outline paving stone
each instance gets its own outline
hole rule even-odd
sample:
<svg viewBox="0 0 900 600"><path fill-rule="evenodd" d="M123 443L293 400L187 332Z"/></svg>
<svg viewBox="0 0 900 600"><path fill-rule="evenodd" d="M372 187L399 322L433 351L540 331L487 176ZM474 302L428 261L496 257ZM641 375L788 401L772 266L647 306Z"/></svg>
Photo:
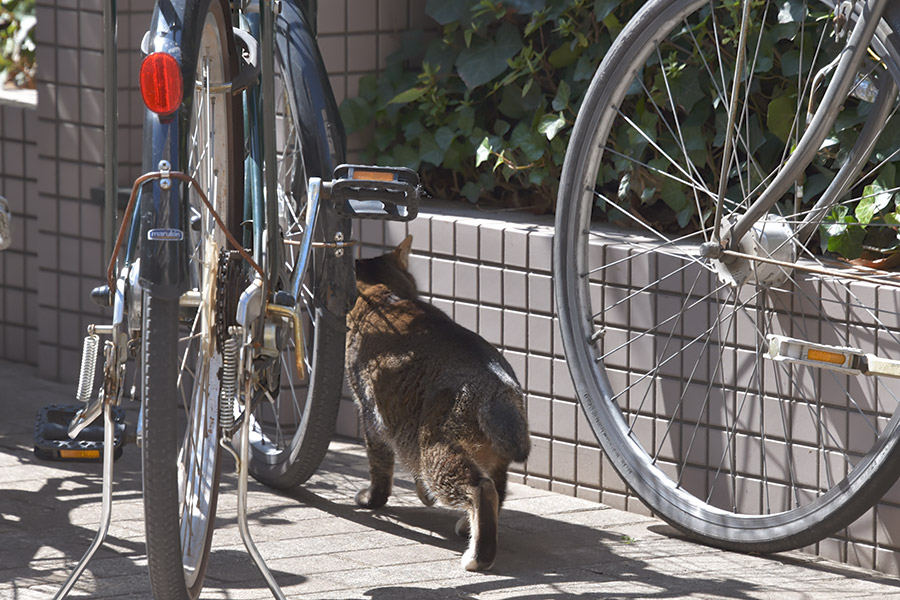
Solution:
<svg viewBox="0 0 900 600"><path fill-rule="evenodd" d="M622 511L579 499L512 483L500 519L499 550L493 570L488 573L467 573L459 563L468 541L454 534L458 512L421 505L408 475L400 472L387 507L374 511L357 508L352 497L368 480L365 449L355 443L334 441L319 472L300 488L280 493L250 481L248 497L250 533L288 598L383 600L621 598L679 598L851 600L857 598L900 599L900 579L798 553L759 556L736 554L693 543L656 519ZM52 597L93 539L100 512L100 472L98 464L40 462L31 453L31 420L37 408L46 404L72 402L69 387L41 381L31 367L0 361L4 408L11 416L0 427L0 600L46 600ZM77 584L70 598L151 600L145 548L139 448L129 447L117 463L110 537ZM203 599L256 600L273 597L246 552L237 527L234 461L224 460L217 519Z"/></svg>

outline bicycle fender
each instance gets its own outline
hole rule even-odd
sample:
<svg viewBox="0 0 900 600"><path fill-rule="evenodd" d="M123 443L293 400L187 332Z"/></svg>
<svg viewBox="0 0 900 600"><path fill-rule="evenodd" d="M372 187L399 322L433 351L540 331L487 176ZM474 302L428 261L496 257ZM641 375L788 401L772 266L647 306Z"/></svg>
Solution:
<svg viewBox="0 0 900 600"><path fill-rule="evenodd" d="M282 10L277 22L276 51L284 58L285 76L294 92L304 158L308 176L320 177L326 181L331 180L336 167L346 161L346 136L324 63L315 38L314 30L300 1L290 0L282 3ZM343 257L329 262L333 271L323 278L329 286L320 293L325 307L329 312L343 317L355 301L356 289L352 256L348 251ZM330 208L319 212L319 218L326 231L341 232L346 240L350 239L350 220L338 217Z"/></svg>
<svg viewBox="0 0 900 600"><path fill-rule="evenodd" d="M222 0L159 0L154 11L150 28L141 44L143 53L165 52L174 57L180 65L184 83L184 96L178 110L170 115L159 115L145 108L143 135L143 172L160 171L166 162L172 171L183 170L188 136L196 58L203 25L200 15L206 15L211 3ZM189 288L188 257L189 233L190 226L186 205L187 184L173 179L168 181L157 179L148 183L139 208L140 232L138 251L142 266L140 277L140 284L151 293L162 298L175 299Z"/></svg>
<svg viewBox="0 0 900 600"><path fill-rule="evenodd" d="M151 193L142 194L139 208L140 236L138 256L141 260L140 284L152 294L169 299L176 299L188 289L187 255L188 239L188 227L186 213L182 199L183 183L170 179L167 185L160 180L153 180L146 185L151 187ZM144 166L145 171L159 171L160 161L168 161L170 156L177 156L177 150L171 148L178 141L178 120L174 119L166 123L161 122L159 116L147 111L144 127L145 145L145 161L147 157L146 149L148 145L152 148L150 154L157 164Z"/></svg>

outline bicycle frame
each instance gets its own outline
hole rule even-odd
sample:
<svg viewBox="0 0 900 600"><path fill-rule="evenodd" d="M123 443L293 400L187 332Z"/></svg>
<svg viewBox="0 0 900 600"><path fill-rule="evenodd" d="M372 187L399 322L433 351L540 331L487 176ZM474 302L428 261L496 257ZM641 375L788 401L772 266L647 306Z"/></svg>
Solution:
<svg viewBox="0 0 900 600"><path fill-rule="evenodd" d="M251 106L260 101L263 115L263 131L274 131L274 89L271 85L276 44L286 44L288 38L301 48L302 64L291 64L292 77L302 77L307 84L308 98L297 99L303 122L315 123L316 127L300 131L302 147L312 149L309 153L316 164L305 165L310 172L320 176L329 175L345 156L345 135L343 129L329 124L340 124L339 112L330 90L325 69L316 41L313 26L316 3L291 2L301 8L302 19L298 30L293 30L276 39L272 34L275 25L264 16L271 13L271 0L262 0L263 7L256 0L244 9L259 21L260 53L263 86L245 94ZM264 181L259 181L255 175L247 178L250 185L235 189L244 189L246 203L253 208L254 249L266 264L278 264L276 236L269 236L263 245L266 223L277 222L275 168L261 169L261 163L275 165L275 138L270 135L251 140L253 160L249 167L263 173ZM186 240L182 239L159 244L141 243L138 256L141 260L140 284L157 296L178 298L188 287ZM186 208L186 187L174 185L166 188L154 181L148 201L142 201L138 217L141 240L154 229L185 232L190 225ZM172 115L161 116L146 110L144 132L146 146L150 140L167 140L166 147L153 147L143 166L144 173L158 171L160 160L168 160L174 169L178 168L179 145L186 134L185 110ZM180 52L181 44L191 37L185 30L198 24L154 22L142 45L145 51L169 51L178 58L186 81L190 80L196 66ZM246 122L251 132L259 129L256 123L258 111L248 109ZM327 298L332 298L334 312L346 301L336 288ZM196 4L201 11L210 0L173 0L182 10L186 3ZM191 89L185 89L185 98L188 102ZM350 282L340 282L344 288Z"/></svg>
<svg viewBox="0 0 900 600"><path fill-rule="evenodd" d="M136 179L108 263L107 284L91 292L95 301L113 308L112 325L90 326L91 338L106 334L103 389L93 398L95 358L82 361L82 378L91 382L79 397L88 402L69 424L71 438L103 413L106 417L106 447L111 447L110 409L122 400L126 364L140 341L142 357L141 410L135 435L152 457L165 485L144 485L160 502L145 505L168 507L169 462L179 462L164 435L177 427L170 420L144 427L145 414L173 415L171 400L182 384L177 362L166 363L153 378L150 357L169 357L186 312L195 311L186 348L180 356L183 370L196 339L217 340L193 350L203 365L192 378L191 402L203 407L192 413L184 447L202 437L201 461L184 477L199 481L195 467L217 474L219 448L233 454L238 465L238 523L242 540L275 597L284 597L249 535L246 505L248 473L273 487L293 485L309 477L324 454L337 409L342 370L344 316L356 297L353 255L348 252L351 217L414 219L421 190L416 173L400 168L345 165L345 133L315 36L317 0L158 0L152 23L140 46L144 56L165 54L167 91L179 94L162 105L146 100L148 107L144 117L143 174ZM296 373L309 393L302 422L279 463L261 459L256 444L275 444L251 429L255 411L280 388L281 362L292 332ZM104 454L104 512L98 537L55 598L65 596L107 534L111 499L112 453ZM199 592L208 546L189 544L182 565L190 593ZM276 154L275 76L284 83L285 117L291 121L283 158ZM190 492L205 503L195 534L212 532L217 484L213 481L199 492ZM314 322L314 368L306 369L302 311ZM157 553L170 558L171 529L152 536L148 525L148 554L153 539ZM356 212L349 193L380 205L383 212ZM304 280L315 248L329 251L329 257L315 263L308 289ZM171 582L172 570L167 564L150 577ZM115 56L115 36L106 35L106 56ZM198 383L212 371L219 388ZM280 185L294 188L279 191L276 171L287 164ZM107 161L115 161L115 145L106 146ZM198 126L195 114L219 124ZM194 513L190 514L189 532L195 535ZM156 313L164 326L149 326ZM211 303L227 296L229 306ZM208 311L229 317L209 319ZM216 436L207 435L207 425L216 428ZM159 452L149 452L153 440Z"/></svg>
<svg viewBox="0 0 900 600"><path fill-rule="evenodd" d="M894 18L900 18L898 3L891 0L866 0L848 39L847 44L818 108L786 165L765 189L760 196L729 230L722 232L721 209L724 199L721 189L718 197L713 240L702 245L701 252L706 258L718 258L726 253L739 251L741 241L754 225L770 211L780 197L795 183L814 156L841 110L843 100L850 92L858 66L869 47L882 16L890 4L894 9ZM810 235L814 216L822 214L831 208L845 190L829 188L815 209L797 229L801 237ZM881 123L890 108L890 102L896 95L897 88L892 84L880 90L877 102L878 106L868 122L877 124L881 115ZM880 131L868 123L855 148L866 148L871 152L871 146ZM847 168L861 167L869 152L862 152L863 158ZM746 39L743 46L738 52L746 52ZM732 100L738 96L735 89ZM733 106L728 113L735 112Z"/></svg>

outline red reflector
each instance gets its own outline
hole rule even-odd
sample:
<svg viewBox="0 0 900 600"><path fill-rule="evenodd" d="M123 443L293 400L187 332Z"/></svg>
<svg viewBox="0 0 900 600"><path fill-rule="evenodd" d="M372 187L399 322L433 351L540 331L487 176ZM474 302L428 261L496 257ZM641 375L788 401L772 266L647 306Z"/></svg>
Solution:
<svg viewBox="0 0 900 600"><path fill-rule="evenodd" d="M177 109L181 102L183 94L183 81L180 66L175 58L168 53L158 52L146 56L140 66L140 87L143 100L145 104L151 111L163 115L171 114Z"/></svg>

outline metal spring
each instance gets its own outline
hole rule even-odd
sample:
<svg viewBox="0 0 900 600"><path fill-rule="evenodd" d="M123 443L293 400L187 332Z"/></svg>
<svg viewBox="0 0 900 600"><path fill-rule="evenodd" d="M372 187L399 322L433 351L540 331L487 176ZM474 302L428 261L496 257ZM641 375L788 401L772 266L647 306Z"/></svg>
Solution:
<svg viewBox="0 0 900 600"><path fill-rule="evenodd" d="M99 335L93 334L85 337L84 339L81 364L76 398L81 402L86 403L90 401L93 394L93 387L99 344Z"/></svg>
<svg viewBox="0 0 900 600"><path fill-rule="evenodd" d="M223 359L222 376L220 382L219 404L218 415L220 428L227 431L234 427L234 403L237 387L238 358L240 345L240 335L231 335L225 340L222 351Z"/></svg>

